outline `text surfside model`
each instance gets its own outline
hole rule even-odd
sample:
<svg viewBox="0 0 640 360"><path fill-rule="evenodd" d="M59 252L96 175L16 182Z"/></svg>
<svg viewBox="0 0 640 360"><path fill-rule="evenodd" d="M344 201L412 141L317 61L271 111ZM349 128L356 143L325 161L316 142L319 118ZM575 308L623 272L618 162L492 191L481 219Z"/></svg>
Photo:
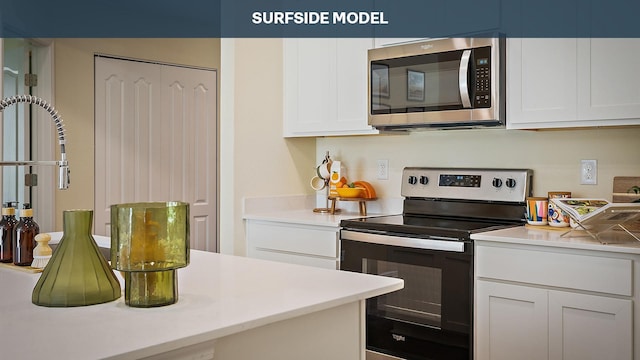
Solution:
<svg viewBox="0 0 640 360"><path fill-rule="evenodd" d="M287 25L291 24L300 25L322 25L341 24L364 25L385 25L390 23L385 19L384 12L373 12L355 11L349 12L343 11L339 12L319 11L268 11L264 12L252 12L252 24L279 25Z"/></svg>

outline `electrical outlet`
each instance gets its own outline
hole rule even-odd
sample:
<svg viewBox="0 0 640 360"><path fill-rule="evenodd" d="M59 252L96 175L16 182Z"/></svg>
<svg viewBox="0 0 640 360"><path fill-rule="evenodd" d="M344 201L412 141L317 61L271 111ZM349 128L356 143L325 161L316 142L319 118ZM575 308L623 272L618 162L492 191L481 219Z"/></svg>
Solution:
<svg viewBox="0 0 640 360"><path fill-rule="evenodd" d="M385 159L379 159L381 160L377 160L377 179L384 180L388 180L389 174L388 175L389 167L389 160Z"/></svg>
<svg viewBox="0 0 640 360"><path fill-rule="evenodd" d="M597 160L581 160L581 184L593 185L597 184Z"/></svg>

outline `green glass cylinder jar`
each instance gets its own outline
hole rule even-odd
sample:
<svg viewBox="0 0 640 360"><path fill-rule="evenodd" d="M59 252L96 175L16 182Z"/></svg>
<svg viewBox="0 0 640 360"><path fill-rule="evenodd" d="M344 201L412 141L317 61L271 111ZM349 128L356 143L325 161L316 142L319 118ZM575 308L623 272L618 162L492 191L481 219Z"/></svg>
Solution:
<svg viewBox="0 0 640 360"><path fill-rule="evenodd" d="M178 301L178 294L177 270L165 270L163 271L132 271L122 272L125 282L125 303L132 307L152 307L169 305Z"/></svg>
<svg viewBox="0 0 640 360"><path fill-rule="evenodd" d="M52 307L69 307L90 305L104 303L118 299L121 295L121 289L120 284L109 264L101 253L97 244L91 233L93 214L93 210L68 210L63 212L63 235L57 247L43 272L32 293L32 302L37 305Z"/></svg>
<svg viewBox="0 0 640 360"><path fill-rule="evenodd" d="M150 307L174 304L178 299L177 269L188 265L190 249L189 238L189 204L182 202L149 202L139 203L116 204L111 206L111 267L122 272L125 282L125 303L133 307Z"/></svg>

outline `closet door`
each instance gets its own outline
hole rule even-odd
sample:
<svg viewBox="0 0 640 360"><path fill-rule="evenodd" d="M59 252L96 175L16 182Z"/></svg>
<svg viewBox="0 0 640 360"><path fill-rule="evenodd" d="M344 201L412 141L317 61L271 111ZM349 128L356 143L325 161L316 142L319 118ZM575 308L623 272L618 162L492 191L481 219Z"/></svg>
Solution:
<svg viewBox="0 0 640 360"><path fill-rule="evenodd" d="M191 217L191 248L217 252L216 178L217 160L216 71L205 70L101 57L95 57L95 64L95 221L95 233L107 236L110 232L110 204L129 202L164 201L184 201L190 203Z"/></svg>
<svg viewBox="0 0 640 360"><path fill-rule="evenodd" d="M217 187L216 173L217 165L217 134L216 73L209 70L183 68L163 65L161 69L161 104L163 124L162 129L169 134L163 136L168 142L157 142L153 148L162 149L168 156L155 160L169 168L166 174L170 174L168 194L173 199L184 199L190 203L191 227L191 246L195 249L211 251L217 251L216 241L217 237L216 195ZM159 190L154 196L165 193Z"/></svg>

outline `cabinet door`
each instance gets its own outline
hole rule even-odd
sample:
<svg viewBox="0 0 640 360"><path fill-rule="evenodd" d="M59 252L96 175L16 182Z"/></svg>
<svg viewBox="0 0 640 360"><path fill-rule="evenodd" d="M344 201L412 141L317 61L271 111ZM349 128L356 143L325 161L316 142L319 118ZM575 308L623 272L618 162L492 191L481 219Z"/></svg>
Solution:
<svg viewBox="0 0 640 360"><path fill-rule="evenodd" d="M373 40L369 38L347 39L325 38L321 39L285 39L283 46L284 96L284 137L373 134L379 133L367 124L367 50L373 47Z"/></svg>
<svg viewBox="0 0 640 360"><path fill-rule="evenodd" d="M591 39L578 39L578 56L579 60L578 77L578 115L580 119L589 120L602 120L607 122L603 125L619 125L630 124L628 120L625 123L624 119L636 119L632 122L638 124L640 117L640 74L638 70L638 58L640 54L640 39L635 38L629 39L591 38Z"/></svg>
<svg viewBox="0 0 640 360"><path fill-rule="evenodd" d="M591 359L628 360L632 359L633 347L632 333L633 331L632 304L631 300L555 291L549 291L549 360L587 360Z"/></svg>
<svg viewBox="0 0 640 360"><path fill-rule="evenodd" d="M337 39L336 48L336 52L337 60L336 65L337 87L335 92L337 107L336 106L337 113L332 128L337 131L359 131L372 132L373 128L368 125L367 104L368 84L367 86L368 51L373 45L373 40L369 38L359 39L344 38L346 39Z"/></svg>
<svg viewBox="0 0 640 360"><path fill-rule="evenodd" d="M283 44L284 100L284 126L285 136L299 134L307 132L319 132L326 128L326 120L335 118L336 110L335 95L336 83L336 39L285 39Z"/></svg>
<svg viewBox="0 0 640 360"><path fill-rule="evenodd" d="M547 291L543 289L478 280L476 280L476 329L475 333L476 349L475 360L535 360L546 359L548 354Z"/></svg>
<svg viewBox="0 0 640 360"><path fill-rule="evenodd" d="M574 126L570 121L575 121L577 114L577 97L576 93L577 81L577 39L563 39L509 38L507 42L507 127L515 129L522 128L561 127Z"/></svg>

